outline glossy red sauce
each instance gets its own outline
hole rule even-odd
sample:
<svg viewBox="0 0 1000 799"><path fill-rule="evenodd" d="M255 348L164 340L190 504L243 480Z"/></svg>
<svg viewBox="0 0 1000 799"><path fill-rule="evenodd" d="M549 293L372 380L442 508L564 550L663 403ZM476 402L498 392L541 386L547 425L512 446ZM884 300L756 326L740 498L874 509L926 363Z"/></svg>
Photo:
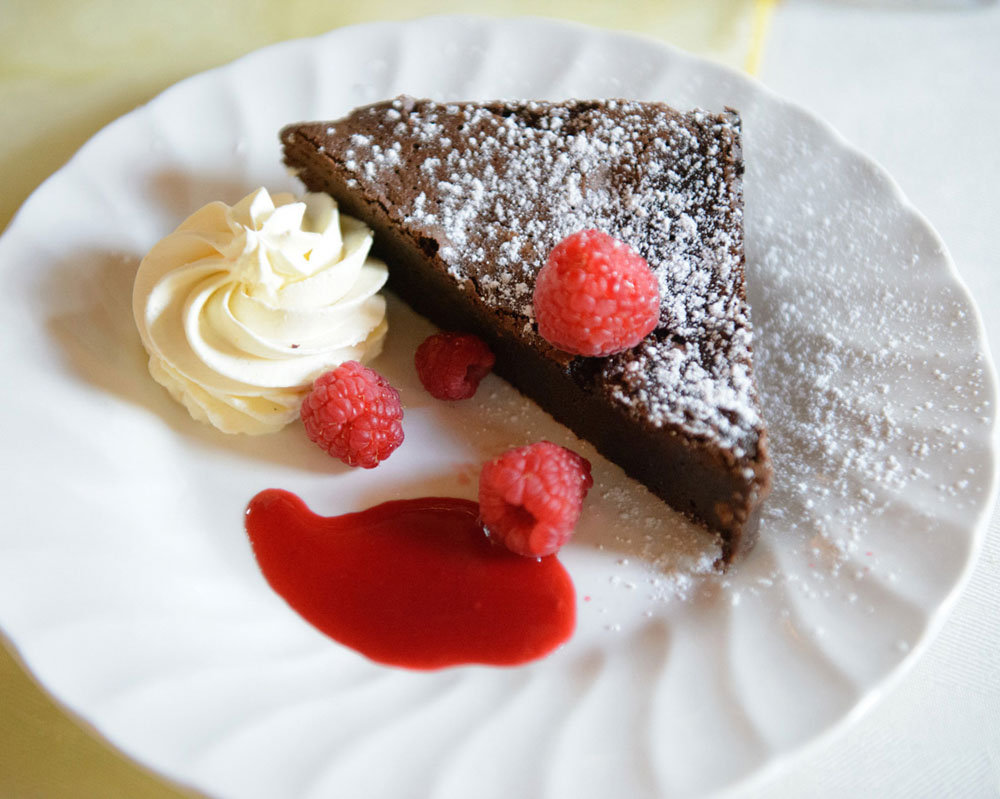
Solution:
<svg viewBox="0 0 1000 799"><path fill-rule="evenodd" d="M480 527L477 503L454 498L426 498L388 502L361 512L326 518L312 513L298 496L273 488L255 496L247 509L246 526L256 558L268 582L300 615L330 637L378 662L418 669L430 669L463 664L516 665L544 656L569 638L575 625L575 593L570 577L554 555L539 560L518 556L491 542Z"/></svg>

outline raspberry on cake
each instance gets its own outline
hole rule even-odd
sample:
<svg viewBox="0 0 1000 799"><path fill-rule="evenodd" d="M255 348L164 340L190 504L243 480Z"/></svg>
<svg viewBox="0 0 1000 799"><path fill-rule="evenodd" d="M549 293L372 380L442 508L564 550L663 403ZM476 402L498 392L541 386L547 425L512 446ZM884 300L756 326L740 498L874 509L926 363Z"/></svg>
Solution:
<svg viewBox="0 0 1000 799"><path fill-rule="evenodd" d="M470 331L484 340L496 356L495 371L673 506L721 537L723 566L753 545L758 529L761 503L769 491L771 475L766 432L753 376L752 335L745 289L740 122L736 112L679 112L663 104L620 100L537 102L442 103L403 97L357 109L337 121L294 124L281 131L285 160L310 191L327 191L349 212L375 228L375 249L392 264L388 286L443 329ZM600 357L573 356L544 340L532 301L538 275L553 248L568 235L586 229L597 229L631 246L655 274L660 296L655 327L631 349Z"/></svg>
<svg viewBox="0 0 1000 799"><path fill-rule="evenodd" d="M597 230L584 230L567 236L552 251L536 278L533 300L539 334L553 345L572 354L588 356L607 356L633 347L654 329L659 319L660 300L656 278L644 259L625 244Z"/></svg>

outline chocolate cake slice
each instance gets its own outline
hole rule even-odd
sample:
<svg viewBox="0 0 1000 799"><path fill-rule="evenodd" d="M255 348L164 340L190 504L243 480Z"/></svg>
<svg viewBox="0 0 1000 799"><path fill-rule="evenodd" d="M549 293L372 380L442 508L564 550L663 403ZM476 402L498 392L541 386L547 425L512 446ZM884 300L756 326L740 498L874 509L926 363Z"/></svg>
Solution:
<svg viewBox="0 0 1000 799"><path fill-rule="evenodd" d="M752 370L751 329L744 282L740 124L736 113L678 112L663 104L622 101L443 103L403 97L358 109L340 121L294 124L281 131L285 160L309 190L330 192L346 213L362 219L375 230L375 250L390 266L389 287L442 328L477 333L494 349L498 373L674 507L721 535L724 565L749 548L757 536L760 504L769 489L771 472L764 428ZM553 246L570 233L595 227L629 244L646 259L661 283L661 307L658 327L632 350L602 358L576 357L557 350L538 335L532 309L534 279Z"/></svg>

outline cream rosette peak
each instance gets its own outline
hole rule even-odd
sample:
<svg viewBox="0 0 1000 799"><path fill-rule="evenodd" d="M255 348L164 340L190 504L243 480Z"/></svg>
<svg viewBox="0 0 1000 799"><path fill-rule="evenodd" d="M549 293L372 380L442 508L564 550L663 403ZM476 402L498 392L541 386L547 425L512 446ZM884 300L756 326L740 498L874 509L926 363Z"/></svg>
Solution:
<svg viewBox="0 0 1000 799"><path fill-rule="evenodd" d="M134 316L149 359L150 372L195 417L229 433L265 433L279 429L297 416L301 400L316 377L347 360L369 361L380 352L387 327L385 300L379 293L387 278L386 264L369 256L373 234L362 222L339 214L335 201L326 194L274 194L261 187L233 206L214 201L194 213L151 249L138 268L133 293Z"/></svg>

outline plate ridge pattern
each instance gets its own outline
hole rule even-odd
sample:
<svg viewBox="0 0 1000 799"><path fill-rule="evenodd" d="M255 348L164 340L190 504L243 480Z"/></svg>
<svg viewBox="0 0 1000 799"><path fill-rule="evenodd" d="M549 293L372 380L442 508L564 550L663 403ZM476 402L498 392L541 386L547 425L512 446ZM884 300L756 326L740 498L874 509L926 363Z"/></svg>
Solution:
<svg viewBox="0 0 1000 799"><path fill-rule="evenodd" d="M137 524L144 536L104 535L104 528L130 518L121 508L72 495L58 513L90 519L81 530L110 557L86 561L100 610L136 648L135 667L158 652L146 618L114 612L134 589L113 565L148 569L144 600L157 609L153 626L185 655L206 654L206 669L138 675L134 690L106 694L107 652L77 652L79 625L102 623L95 615L40 629L19 607L74 610L53 580L3 567L4 555L23 549L17 532L0 533L0 623L52 693L132 757L219 797L352 795L397 796L407 788L384 773L363 777L377 750L439 799L467 794L595 799L605 780L581 781L574 756L599 770L602 764L575 725L596 726L609 763L632 763L626 780L643 796L681 796L740 786L857 716L908 664L934 631L968 571L995 488L995 383L978 316L938 237L886 174L822 123L739 74L645 39L550 21L441 17L405 23L373 23L274 46L178 84L147 105L107 126L29 199L0 240L0 273L13 276L11 299L36 311L21 350L0 336L0 352L31 387L55 388L106 434L103 456L125 464L156 456L159 498L170 475L180 476L170 518ZM426 675L398 672L346 656L314 669L264 656L257 634L306 657L326 646L271 594L249 558L239 523L227 528L219 504L239 507L277 475L293 489L318 491L321 475L293 468L286 455L253 459L204 430L162 418L163 399L152 386L119 397L67 365L50 332L64 298L43 297L16 265L32 262L41 273L94 268L80 251L141 257L140 239L164 234L198 203L261 185L295 189L280 164L276 131L289 121L333 117L390 89L449 99L577 93L659 99L680 106L737 106L744 115L747 162L747 252L765 408L772 416L779 488L757 554L725 577L702 580L685 600L662 596L654 563L628 589L613 551L578 560L577 584L591 586L595 601L581 604L579 635L549 659L513 672L476 668ZM37 502L39 473L71 483L85 478L83 462L58 460L66 440L42 444L11 479L11 496ZM186 558L205 555L207 541L223 572L217 585L198 579L207 621L198 630L184 601ZM729 741L745 755L730 773L696 768L698 746L684 722L694 717L703 739ZM37 429L51 410L2 399L3 440L25 441L14 426ZM198 753L183 747L198 714L172 711L204 705L216 713L211 747ZM765 666L777 697L784 683L811 688L763 713L752 692ZM859 638L880 656L864 662L832 658L824 643ZM53 573L74 568L74 542L50 528ZM865 591L893 599L869 625L851 625ZM880 384L891 377L906 397L886 419ZM941 289L932 297L917 297L904 279L916 272ZM515 756L531 743L548 756L528 774ZM342 500L357 484L326 476L323 490ZM240 694L268 684L280 699L255 705ZM224 636L210 635L233 621L232 602L237 593L248 609ZM231 690L202 695L237 663ZM166 539L160 570L150 566L149 548ZM284 672L304 681L285 692L273 687ZM93 190L100 207L65 200ZM934 334L934 348L914 334L916 322ZM909 565L900 553L907 539L919 542ZM436 774L404 743L416 739ZM511 51L518 42L532 42L512 65ZM948 360L948 392L941 401L943 363ZM722 680L720 691L709 691L706 672ZM258 103L261 90L277 98L272 108ZM58 237L49 234L54 213L63 220Z"/></svg>

